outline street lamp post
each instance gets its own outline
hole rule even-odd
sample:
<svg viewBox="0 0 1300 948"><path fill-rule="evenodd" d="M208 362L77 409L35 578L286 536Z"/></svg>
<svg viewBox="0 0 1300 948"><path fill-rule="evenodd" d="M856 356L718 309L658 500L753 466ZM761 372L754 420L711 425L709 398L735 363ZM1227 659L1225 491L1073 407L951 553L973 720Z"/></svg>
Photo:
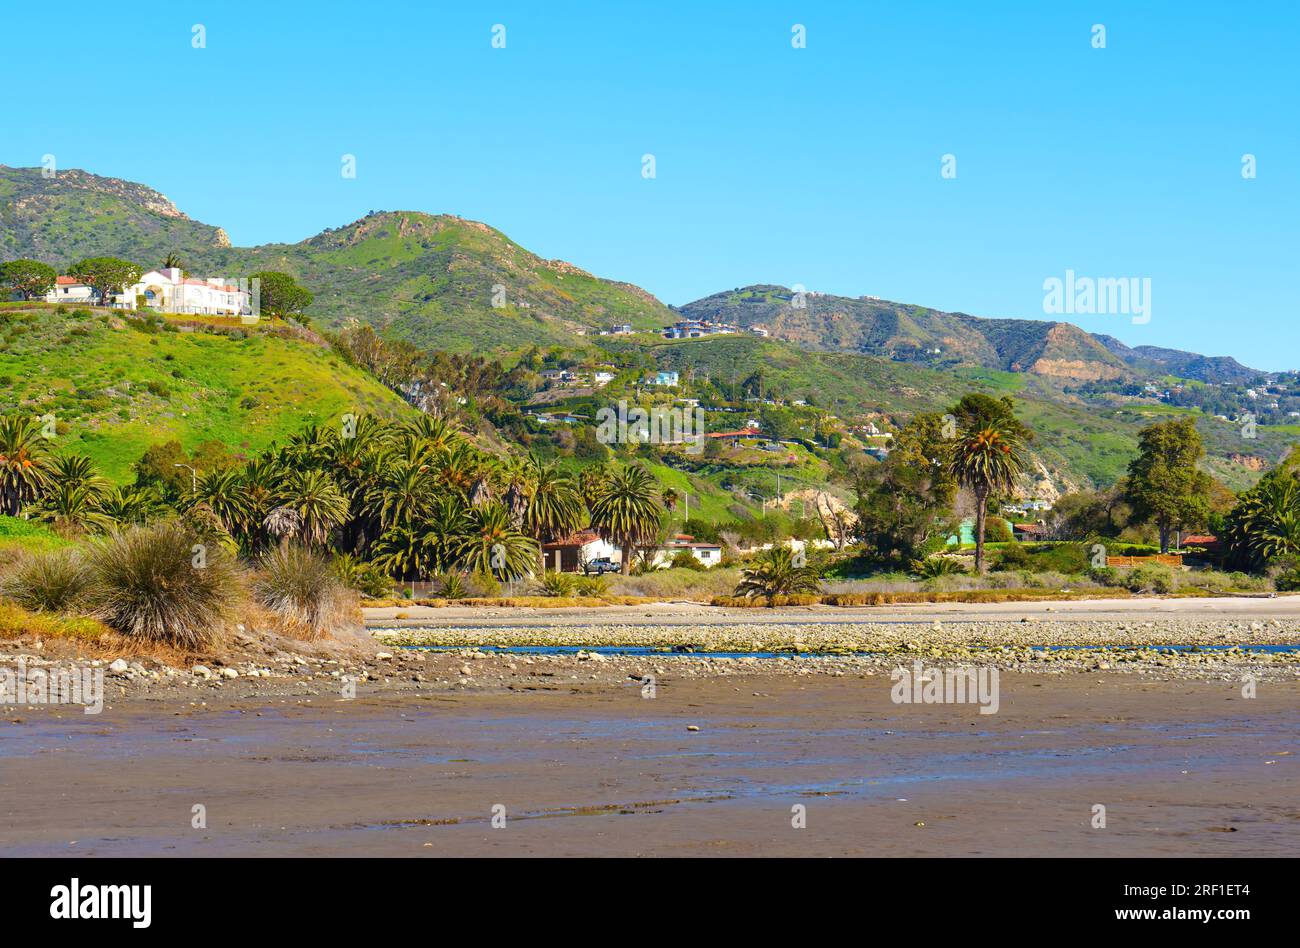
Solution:
<svg viewBox="0 0 1300 948"><path fill-rule="evenodd" d="M197 495L197 473L195 468L187 464L179 463L174 463L173 467L182 467L187 469L190 471L192 479L192 495Z"/></svg>

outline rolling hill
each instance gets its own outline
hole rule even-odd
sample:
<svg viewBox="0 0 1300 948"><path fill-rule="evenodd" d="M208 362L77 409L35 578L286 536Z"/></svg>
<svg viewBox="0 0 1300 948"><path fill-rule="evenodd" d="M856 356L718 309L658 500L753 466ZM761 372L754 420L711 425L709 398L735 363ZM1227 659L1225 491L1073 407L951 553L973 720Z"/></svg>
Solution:
<svg viewBox="0 0 1300 948"><path fill-rule="evenodd" d="M76 171L61 171L55 179L42 178L38 169L0 168L0 259L31 257L61 267L90 255L118 255L144 266L156 266L173 251L195 274L237 277L268 269L290 272L316 294L310 315L326 326L339 326L352 317L421 346L461 352L571 342L576 334L626 323L642 329L662 328L675 318L671 310L648 293L632 285L598 278L564 261L539 258L488 225L453 216L383 211L296 243L233 248L221 229L190 220L162 195L142 185Z"/></svg>
<svg viewBox="0 0 1300 948"><path fill-rule="evenodd" d="M206 440L219 440L233 452L251 456L274 442L284 443L309 423L333 424L346 412L369 412L389 417L415 413L406 403L361 370L346 363L316 335L296 327L264 323L253 329L205 331L186 321L124 319L101 310L59 313L55 306L0 306L0 411L53 417L56 427L53 449L89 454L112 481L130 481L132 465L150 445L176 439L189 451Z"/></svg>

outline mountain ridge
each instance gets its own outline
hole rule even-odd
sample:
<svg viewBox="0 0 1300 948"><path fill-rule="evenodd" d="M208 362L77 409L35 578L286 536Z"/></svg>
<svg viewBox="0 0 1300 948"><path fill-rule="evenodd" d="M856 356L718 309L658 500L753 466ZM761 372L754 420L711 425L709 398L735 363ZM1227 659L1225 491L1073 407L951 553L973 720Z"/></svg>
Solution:
<svg viewBox="0 0 1300 948"><path fill-rule="evenodd" d="M1155 346L1130 347L1117 339L1061 321L982 317L880 299L801 292L773 284L758 284L717 293L673 307L631 282L598 277L570 262L535 255L489 224L452 215L408 211L374 211L355 221L297 241L235 248L221 228L191 219L162 193L142 184L71 168L47 179L38 168L0 167L0 259L30 256L61 267L88 255L118 255L152 266L174 251L190 269L232 277L266 269L284 270L304 282L316 296L310 315L331 327L357 318L421 346L452 350L515 349L532 344L572 344L573 338L624 324L652 331L683 317L768 328L773 335L810 350L855 352L940 368L967 365L1034 375L1062 384L1136 379L1143 376L1172 374L1205 382L1242 382L1263 374L1228 356L1212 356Z"/></svg>

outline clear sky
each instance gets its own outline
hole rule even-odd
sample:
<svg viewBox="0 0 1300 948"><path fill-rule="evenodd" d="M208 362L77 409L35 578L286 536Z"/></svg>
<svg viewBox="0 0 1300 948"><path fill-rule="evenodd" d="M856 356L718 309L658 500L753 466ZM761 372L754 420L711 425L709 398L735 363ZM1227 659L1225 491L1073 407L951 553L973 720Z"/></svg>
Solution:
<svg viewBox="0 0 1300 948"><path fill-rule="evenodd" d="M979 315L1044 318L1044 280L1071 270L1082 276L1150 278L1151 321L1137 326L1125 315L1074 315L1071 322L1127 341L1230 355L1266 370L1299 367L1300 183L1300 4L1290 0L1235 2L940 0L825 2L326 2L33 3L0 0L0 94L6 103L0 163L35 167L48 152L59 164L156 186L193 218L224 227L237 245L298 240L382 208L447 212L485 221L542 256L563 258L602 276L631 281L676 305L736 285L769 282L852 296L865 294ZM1256 155L1257 178L1242 178L1242 155ZM356 155L356 179L340 175L342 155ZM206 27L206 49L192 48L192 25ZM956 178L940 175L943 155L956 156ZM806 27L806 49L791 46L793 25ZM1093 24L1106 26L1106 48L1093 48ZM492 48L493 25L505 25L505 49ZM644 154L655 155L656 178L642 177Z"/></svg>

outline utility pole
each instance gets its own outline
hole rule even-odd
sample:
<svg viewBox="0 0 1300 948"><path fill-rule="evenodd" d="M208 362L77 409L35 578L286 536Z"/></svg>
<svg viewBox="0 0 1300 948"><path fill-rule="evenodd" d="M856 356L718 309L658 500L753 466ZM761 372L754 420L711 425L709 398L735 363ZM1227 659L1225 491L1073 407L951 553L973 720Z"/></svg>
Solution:
<svg viewBox="0 0 1300 948"><path fill-rule="evenodd" d="M194 467L187 464L179 463L174 463L173 467L183 467L189 470L192 476L192 495L197 495L197 486L196 482L197 478L197 473Z"/></svg>

